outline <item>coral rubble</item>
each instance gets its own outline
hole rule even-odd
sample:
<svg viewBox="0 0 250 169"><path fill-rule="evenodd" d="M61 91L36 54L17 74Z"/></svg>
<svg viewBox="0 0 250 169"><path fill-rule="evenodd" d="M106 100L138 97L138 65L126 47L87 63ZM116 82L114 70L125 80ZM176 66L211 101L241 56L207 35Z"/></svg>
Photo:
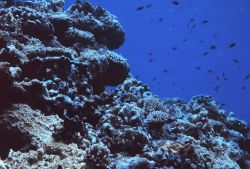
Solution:
<svg viewBox="0 0 250 169"><path fill-rule="evenodd" d="M69 9L64 10L64 0L51 0L50 2L40 1L0 1L0 8L0 150L0 168L54 168L58 169L69 168L105 169L227 169L250 168L250 140L248 136L249 127L246 123L226 113L212 97L203 95L194 97L188 102L180 99L161 99L151 93L148 87L141 82L129 76L129 66L125 58L111 50L119 47L124 42L124 32L116 17L112 15L107 11L82 0L77 0ZM115 86L115 90L109 90L109 86Z"/></svg>

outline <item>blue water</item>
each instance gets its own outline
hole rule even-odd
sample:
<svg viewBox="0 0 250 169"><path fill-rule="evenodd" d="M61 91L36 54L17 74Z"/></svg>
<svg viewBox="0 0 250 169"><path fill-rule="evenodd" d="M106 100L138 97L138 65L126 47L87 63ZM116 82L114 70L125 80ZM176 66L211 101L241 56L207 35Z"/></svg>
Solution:
<svg viewBox="0 0 250 169"><path fill-rule="evenodd" d="M153 92L161 97L180 97L187 100L195 95L204 94L213 95L220 102L225 104L225 108L228 112L233 111L240 118L250 122L250 78L245 81L245 77L250 73L250 0L187 0L189 1L179 0L179 5L174 5L171 0L140 0L136 1L124 0L89 0L94 4L105 8L118 17L126 32L126 41L122 47L116 51L128 59L131 67L132 74L150 86ZM139 11L135 9L141 6L145 6L150 4L153 6ZM237 44L232 48L227 47L233 43ZM73 1L66 1L68 7ZM209 74L208 70L214 71ZM207 51L208 55L204 55ZM216 92L215 88L219 89Z"/></svg>

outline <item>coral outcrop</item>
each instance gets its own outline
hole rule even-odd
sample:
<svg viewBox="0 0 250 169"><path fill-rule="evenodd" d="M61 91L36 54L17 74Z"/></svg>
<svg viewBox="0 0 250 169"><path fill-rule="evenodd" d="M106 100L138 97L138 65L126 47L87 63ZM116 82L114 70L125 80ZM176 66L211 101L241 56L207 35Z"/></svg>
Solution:
<svg viewBox="0 0 250 169"><path fill-rule="evenodd" d="M149 87L129 75L129 66L126 59L111 50L119 47L124 41L124 31L116 17L100 7L96 7L86 1L78 0L70 8L65 10L63 0L39 1L6 1L0 1L0 146L0 168L49 168L62 169L66 168L107 169L243 169L250 168L250 140L248 136L249 128L245 122L234 117L232 113L228 115L212 97L203 95L194 97L189 102L179 99L161 99L151 93Z"/></svg>

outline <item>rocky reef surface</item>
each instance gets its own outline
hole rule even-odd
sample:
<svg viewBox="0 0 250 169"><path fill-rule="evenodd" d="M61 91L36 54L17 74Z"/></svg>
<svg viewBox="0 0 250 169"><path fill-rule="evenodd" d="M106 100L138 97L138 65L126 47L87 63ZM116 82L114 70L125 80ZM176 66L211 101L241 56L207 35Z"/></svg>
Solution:
<svg viewBox="0 0 250 169"><path fill-rule="evenodd" d="M39 1L35 2L13 1L0 1L0 158L0 169L7 169L19 168L24 169L34 168L51 169L240 169L250 169L250 140L248 136L249 128L245 122L234 117L233 113L227 114L218 103L212 97L203 95L194 97L188 102L181 99L161 99L151 93L149 87L130 76L127 60L111 50L119 47L124 41L124 31L117 18L105 10L82 0L78 0L70 8L65 10L63 0Z"/></svg>

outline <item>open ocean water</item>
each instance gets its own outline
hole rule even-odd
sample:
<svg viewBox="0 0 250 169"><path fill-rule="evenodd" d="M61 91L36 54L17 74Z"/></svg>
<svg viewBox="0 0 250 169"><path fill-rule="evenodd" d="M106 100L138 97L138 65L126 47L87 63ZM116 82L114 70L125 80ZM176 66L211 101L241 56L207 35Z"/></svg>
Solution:
<svg viewBox="0 0 250 169"><path fill-rule="evenodd" d="M205 94L214 96L224 107L225 111L234 112L236 116L250 123L249 109L250 111L250 1L246 0L211 0L207 1L203 0L140 0L136 1L128 0L90 0L91 3L105 8L118 17L126 33L126 39L124 44L116 51L127 58L134 76L149 85L154 94L156 94L163 98L168 97L179 97L188 100L195 95ZM68 6L74 1L66 1L66 6Z"/></svg>

